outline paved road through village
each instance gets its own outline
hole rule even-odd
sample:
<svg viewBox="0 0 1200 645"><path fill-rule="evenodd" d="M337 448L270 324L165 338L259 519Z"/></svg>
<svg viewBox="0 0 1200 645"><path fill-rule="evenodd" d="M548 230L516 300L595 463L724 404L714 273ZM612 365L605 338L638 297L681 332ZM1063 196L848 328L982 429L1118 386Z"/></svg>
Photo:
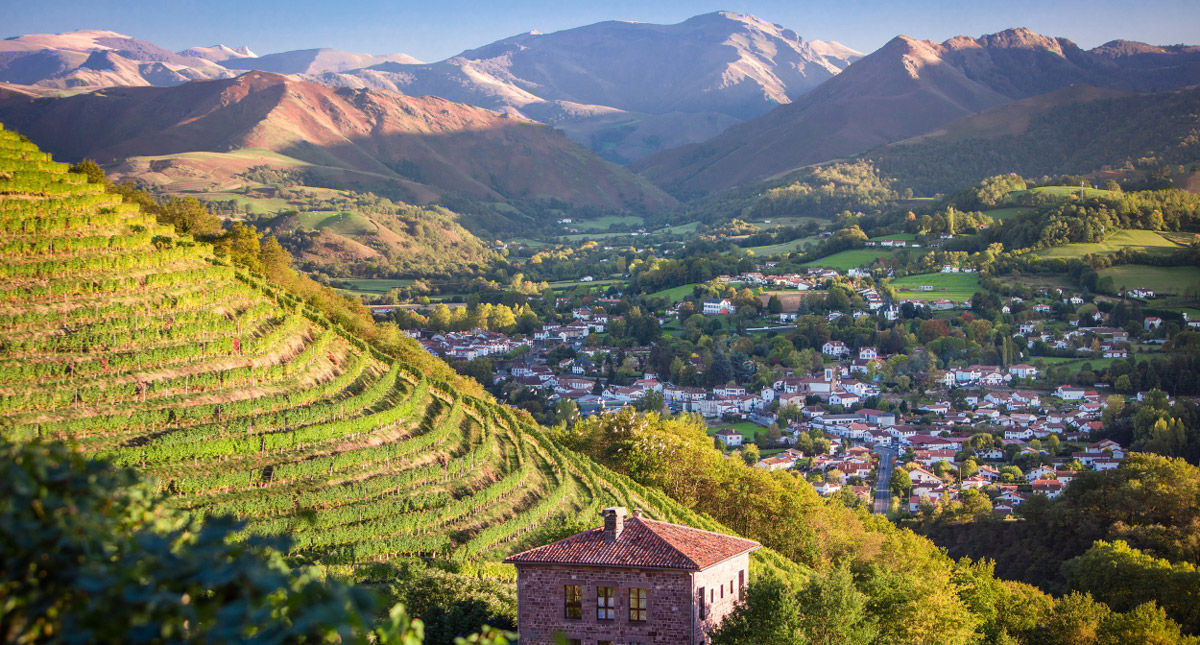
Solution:
<svg viewBox="0 0 1200 645"><path fill-rule="evenodd" d="M891 500L890 481L895 459L898 455L898 449L890 447L880 446L876 448L880 455L878 473L876 480L872 511L876 514L884 514L889 510Z"/></svg>

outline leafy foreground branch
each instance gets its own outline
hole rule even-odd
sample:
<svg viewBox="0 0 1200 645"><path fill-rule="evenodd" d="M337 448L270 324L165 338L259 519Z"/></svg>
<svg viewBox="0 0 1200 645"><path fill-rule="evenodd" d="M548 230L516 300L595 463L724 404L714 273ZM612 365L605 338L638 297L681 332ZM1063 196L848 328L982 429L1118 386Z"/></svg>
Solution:
<svg viewBox="0 0 1200 645"><path fill-rule="evenodd" d="M0 583L0 640L10 643L72 642L185 643L363 643L370 642L412 645L424 642L424 625L396 604L388 613L372 591L326 578L317 568L291 569L281 556L288 544L281 538L234 541L230 538L242 525L228 518L208 518L203 524L160 503L160 497L131 470L114 468L105 462L84 459L61 444L19 444L0 441L0 481L7 493L0 501L0 544L4 553ZM485 628L484 633L454 642L507 644L504 633Z"/></svg>

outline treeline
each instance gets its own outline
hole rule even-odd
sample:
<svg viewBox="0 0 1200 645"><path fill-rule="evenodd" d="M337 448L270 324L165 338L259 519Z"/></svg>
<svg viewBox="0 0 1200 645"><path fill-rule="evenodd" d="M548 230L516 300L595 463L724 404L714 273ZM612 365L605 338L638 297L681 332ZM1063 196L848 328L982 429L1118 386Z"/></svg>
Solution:
<svg viewBox="0 0 1200 645"><path fill-rule="evenodd" d="M831 220L840 214L861 215L881 212L901 196L892 187L892 182L869 161L853 161L810 167L777 180L722 192L683 203L670 213L655 221L668 224L684 224L697 221L709 224L717 224L732 218L755 219L806 217Z"/></svg>
<svg viewBox="0 0 1200 645"><path fill-rule="evenodd" d="M1182 190L1167 190L1130 193L1098 193L1080 200L1071 200L1040 207L1035 211L1007 219L990 233L988 240L1004 243L1006 250L1033 249L1082 242L1099 242L1121 229L1135 229L1161 231L1200 230L1200 196Z"/></svg>
<svg viewBox="0 0 1200 645"><path fill-rule="evenodd" d="M1118 470L1102 472L1082 471L1055 501L1036 494L1017 507L1023 522L980 518L969 522L925 525L918 528L954 556L994 560L998 577L1032 583L1051 593L1086 592L1120 612L1152 600L1192 634L1200 634L1200 577L1195 567L1200 564L1200 470L1182 460L1142 453L1131 453Z"/></svg>
<svg viewBox="0 0 1200 645"><path fill-rule="evenodd" d="M1105 169L1131 170L1138 169L1161 173L1161 168L1194 172L1196 156L1193 147L1200 138L1200 90L1192 88L1173 92L1133 95L1058 106L1033 117L1022 134L966 138L951 142L940 142L936 137L919 143L887 146L869 155L882 173L895 179L895 185L925 195L947 192L998 174L1014 172L1026 177L1050 176L1065 173L1088 173Z"/></svg>
<svg viewBox="0 0 1200 645"><path fill-rule="evenodd" d="M766 190L743 211L743 219L760 219L780 217L813 217L830 218L839 213L861 213L881 209L897 199L899 195L890 187L890 182L878 173L872 163L863 161L848 163L836 163L804 170L798 177L789 177L784 184Z"/></svg>
<svg viewBox="0 0 1200 645"><path fill-rule="evenodd" d="M1142 403L1122 406L1106 417L1108 421L1099 436L1112 439L1135 450L1149 452L1169 457L1178 457L1200 467L1200 405L1190 400L1182 399L1171 404L1162 390L1152 389ZM1115 379L1128 390L1130 376L1137 378L1137 366L1126 364L1116 370L1122 374ZM1163 381L1163 387L1169 387L1174 379ZM1153 370L1153 364L1146 367Z"/></svg>

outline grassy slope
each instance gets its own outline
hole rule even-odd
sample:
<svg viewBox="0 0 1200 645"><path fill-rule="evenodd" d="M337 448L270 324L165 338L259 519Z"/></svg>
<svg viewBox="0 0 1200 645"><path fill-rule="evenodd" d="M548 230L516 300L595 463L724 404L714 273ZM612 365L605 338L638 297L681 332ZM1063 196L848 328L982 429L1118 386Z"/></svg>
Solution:
<svg viewBox="0 0 1200 645"><path fill-rule="evenodd" d="M1100 243L1083 243L1069 244L1035 251L1032 253L1038 257L1050 259L1054 258L1061 259L1079 258L1089 254L1106 254L1113 253L1123 248L1130 247L1153 253L1169 253L1180 248L1180 245L1154 231L1138 230L1122 230Z"/></svg>
<svg viewBox="0 0 1200 645"><path fill-rule="evenodd" d="M757 256L767 256L800 251L809 245L815 245L818 239L816 236L811 236L777 244L759 246L745 247L741 250L751 252Z"/></svg>
<svg viewBox="0 0 1200 645"><path fill-rule="evenodd" d="M1034 209L1015 207L1009 207L1007 208L1002 208L985 211L983 212L995 220L1002 221L1031 211Z"/></svg>
<svg viewBox="0 0 1200 645"><path fill-rule="evenodd" d="M0 181L0 238L4 243L0 291L1 344L0 415L6 438L74 439L81 450L154 474L172 503L200 514L229 512L248 521L247 534L288 532L295 540L293 553L348 573L360 564L394 558L422 557L470 563L489 574L510 578L512 569L495 563L506 554L527 546L527 532L555 516L592 517L600 507L616 504L643 508L654 517L714 530L724 529L663 496L549 443L540 430L506 407L476 396L429 364L430 356L411 342L402 360L394 360L334 326L295 297L214 259L210 247L193 243L58 166L8 132L0 131L0 171L33 164L41 169ZM763 549L756 565L802 573L802 569ZM61 330L88 330L68 341ZM88 341L92 332L104 334L102 343Z"/></svg>
<svg viewBox="0 0 1200 645"><path fill-rule="evenodd" d="M930 300L945 299L960 302L969 298L980 289L979 278L978 274L970 273L932 273L906 276L892 280L891 285L897 290L899 298L918 300ZM933 286L935 291L916 291L918 287L924 285Z"/></svg>
<svg viewBox="0 0 1200 645"><path fill-rule="evenodd" d="M836 253L832 255L805 263L803 266L829 268L844 271L870 263L878 258L891 257L895 252L891 250L873 249L851 249Z"/></svg>
<svg viewBox="0 0 1200 645"><path fill-rule="evenodd" d="M1200 267L1191 266L1161 267L1142 265L1123 265L1102 269L1099 273L1101 277L1112 277L1116 288L1149 288L1160 294L1182 294L1189 290L1200 288Z"/></svg>

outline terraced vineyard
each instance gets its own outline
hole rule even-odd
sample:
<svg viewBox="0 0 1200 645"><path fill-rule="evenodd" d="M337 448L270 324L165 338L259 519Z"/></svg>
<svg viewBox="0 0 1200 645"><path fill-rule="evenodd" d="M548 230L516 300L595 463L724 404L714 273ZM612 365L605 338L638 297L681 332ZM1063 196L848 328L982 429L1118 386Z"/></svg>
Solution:
<svg viewBox="0 0 1200 645"><path fill-rule="evenodd" d="M7 439L72 440L81 450L152 473L173 504L200 514L232 514L247 520L245 535L287 533L294 537L293 554L346 570L363 563L405 557L448 559L506 576L512 573L497 562L520 544L521 537L549 518L567 515L593 516L600 507L616 503L645 509L651 517L721 531L720 525L548 441L538 428L523 423L502 405L461 393L458 387L384 354L332 324L290 294L215 257L211 247L183 236L53 160L13 133L0 129L0 419ZM790 569L797 567L764 548L755 555L760 565Z"/></svg>

